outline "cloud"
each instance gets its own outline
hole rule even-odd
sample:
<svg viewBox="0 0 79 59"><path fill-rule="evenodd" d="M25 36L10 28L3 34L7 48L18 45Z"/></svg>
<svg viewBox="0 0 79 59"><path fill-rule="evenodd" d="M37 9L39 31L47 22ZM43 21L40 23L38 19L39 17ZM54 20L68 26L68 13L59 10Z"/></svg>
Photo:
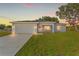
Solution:
<svg viewBox="0 0 79 59"><path fill-rule="evenodd" d="M34 6L32 3L27 3L23 4L24 7L31 8Z"/></svg>
<svg viewBox="0 0 79 59"><path fill-rule="evenodd" d="M56 16L54 11L52 10L49 11L45 13L44 12L44 16L48 16L55 17Z"/></svg>

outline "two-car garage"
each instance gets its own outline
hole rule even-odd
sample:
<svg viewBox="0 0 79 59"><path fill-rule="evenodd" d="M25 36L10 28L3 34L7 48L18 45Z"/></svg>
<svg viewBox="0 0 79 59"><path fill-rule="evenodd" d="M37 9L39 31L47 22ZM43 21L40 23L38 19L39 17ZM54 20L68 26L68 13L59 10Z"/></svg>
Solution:
<svg viewBox="0 0 79 59"><path fill-rule="evenodd" d="M15 22L14 25L15 28L14 29L15 33L33 33L37 32L37 28L36 30L37 26L37 22Z"/></svg>

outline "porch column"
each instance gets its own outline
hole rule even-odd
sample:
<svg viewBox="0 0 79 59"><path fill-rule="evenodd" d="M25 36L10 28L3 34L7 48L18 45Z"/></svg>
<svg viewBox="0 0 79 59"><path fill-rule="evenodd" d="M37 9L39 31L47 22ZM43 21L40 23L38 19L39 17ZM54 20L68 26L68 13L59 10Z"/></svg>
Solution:
<svg viewBox="0 0 79 59"><path fill-rule="evenodd" d="M15 27L13 22L12 25L12 33L15 33Z"/></svg>
<svg viewBox="0 0 79 59"><path fill-rule="evenodd" d="M56 24L54 22L52 25L52 32L56 32Z"/></svg>

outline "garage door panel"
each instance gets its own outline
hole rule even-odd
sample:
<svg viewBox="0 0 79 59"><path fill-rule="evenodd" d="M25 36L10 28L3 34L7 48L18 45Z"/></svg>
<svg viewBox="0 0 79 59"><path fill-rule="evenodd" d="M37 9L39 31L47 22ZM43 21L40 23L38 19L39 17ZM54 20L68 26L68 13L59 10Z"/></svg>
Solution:
<svg viewBox="0 0 79 59"><path fill-rule="evenodd" d="M18 33L33 33L34 32L34 28L35 24L16 24L15 27L15 32Z"/></svg>

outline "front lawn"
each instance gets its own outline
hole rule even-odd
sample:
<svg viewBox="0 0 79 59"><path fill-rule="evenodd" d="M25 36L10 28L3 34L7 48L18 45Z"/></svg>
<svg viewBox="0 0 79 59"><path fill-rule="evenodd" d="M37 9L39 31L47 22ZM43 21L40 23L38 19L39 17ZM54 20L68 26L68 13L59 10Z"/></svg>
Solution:
<svg viewBox="0 0 79 59"><path fill-rule="evenodd" d="M75 56L79 56L79 32L64 32L62 33L51 33L40 35L33 35L27 43L17 52L16 56L44 56L42 55L47 56L73 56L71 55Z"/></svg>
<svg viewBox="0 0 79 59"><path fill-rule="evenodd" d="M10 34L12 32L0 31L0 37L5 36Z"/></svg>

